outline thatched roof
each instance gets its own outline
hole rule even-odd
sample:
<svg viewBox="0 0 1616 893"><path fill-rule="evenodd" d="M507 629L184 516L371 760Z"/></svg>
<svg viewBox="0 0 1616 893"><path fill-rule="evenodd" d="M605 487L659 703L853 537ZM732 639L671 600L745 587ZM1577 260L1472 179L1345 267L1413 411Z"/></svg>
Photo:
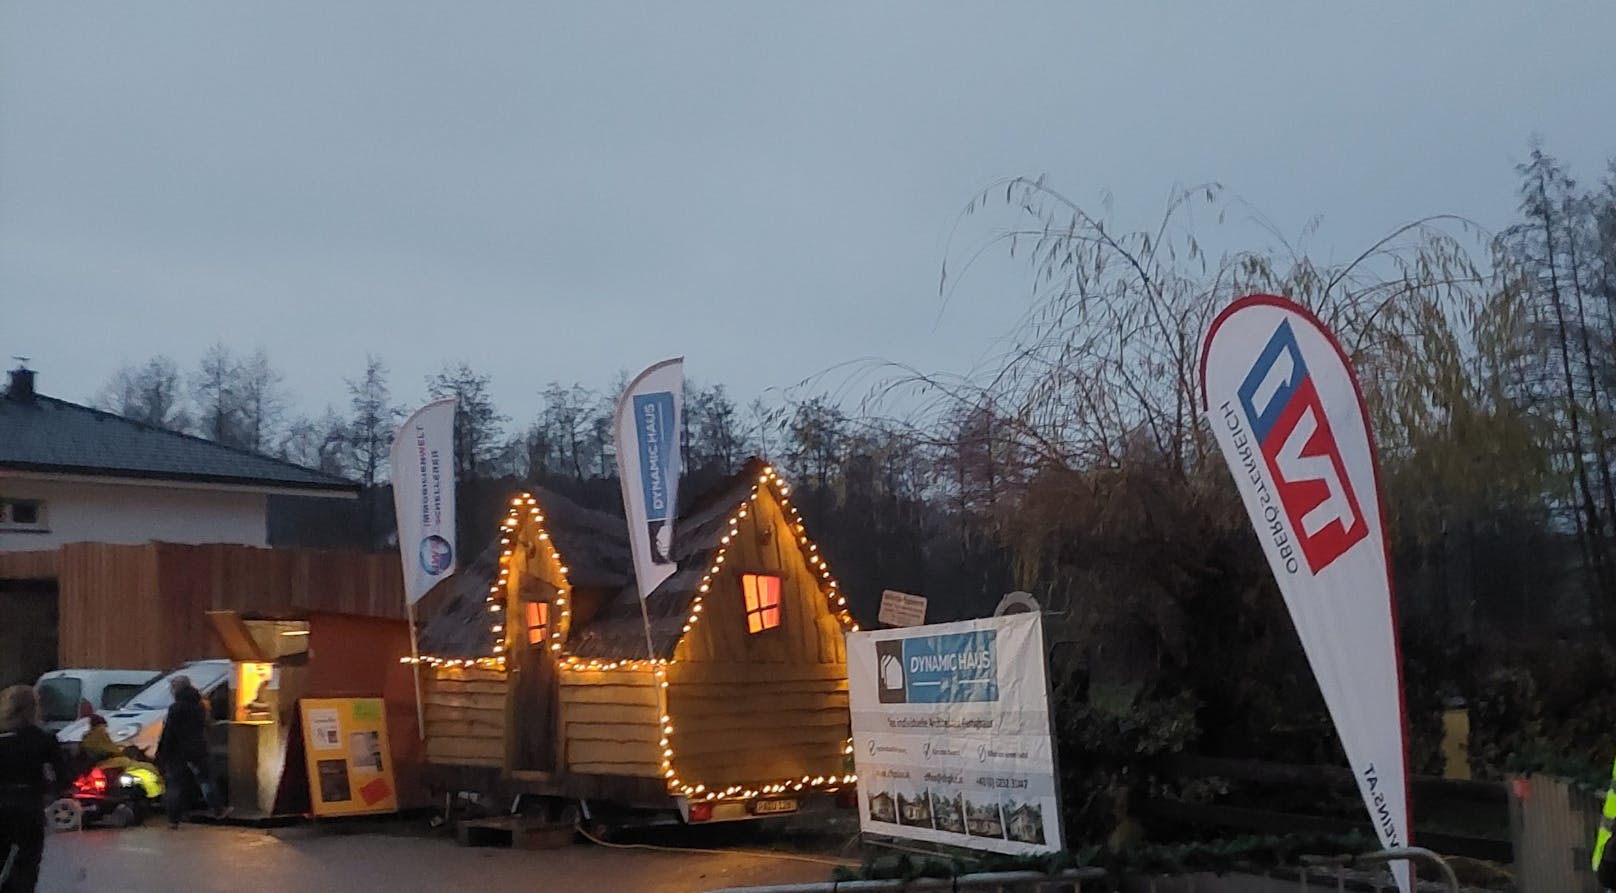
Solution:
<svg viewBox="0 0 1616 893"><path fill-rule="evenodd" d="M576 612L565 651L581 658L631 660L647 658L645 627L633 571L624 518L580 507L565 498L544 490L533 490L553 545L567 567L578 605L580 590L597 590L600 596L598 609L587 616ZM676 524L673 554L680 568L652 593L646 603L656 658L670 659L680 639L698 588L721 544L729 517L748 498L767 464L750 458L739 472L690 502ZM477 558L428 592L417 607L420 653L443 658L472 658L488 656L492 642L485 599L498 574L499 542L497 537Z"/></svg>
<svg viewBox="0 0 1616 893"><path fill-rule="evenodd" d="M500 546L497 534L485 549L453 575L432 588L417 605L419 651L424 655L462 659L488 656L493 642L486 600L498 574ZM568 566L568 578L575 590L601 590L612 594L632 580L632 564L624 519L607 513L584 508L564 497L542 488L529 490L540 505L552 544Z"/></svg>
<svg viewBox="0 0 1616 893"><path fill-rule="evenodd" d="M747 461L740 471L692 501L675 526L674 556L679 568L646 599L645 612L649 617L652 643L657 658L670 659L681 637L697 590L720 547L730 515L747 499L767 464L756 458ZM573 628L567 650L571 655L593 659L643 659L647 657L645 625L636 584L631 578L588 624Z"/></svg>

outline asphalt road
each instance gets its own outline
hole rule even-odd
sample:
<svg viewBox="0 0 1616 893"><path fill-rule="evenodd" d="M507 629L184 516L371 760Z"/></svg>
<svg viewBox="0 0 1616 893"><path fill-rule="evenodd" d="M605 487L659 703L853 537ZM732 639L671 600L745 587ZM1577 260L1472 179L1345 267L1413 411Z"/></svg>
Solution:
<svg viewBox="0 0 1616 893"><path fill-rule="evenodd" d="M305 890L344 893L479 890L686 893L736 886L825 880L832 866L728 851L721 854L608 849L582 843L555 850L515 851L503 848L465 848L444 837L400 836L381 834L330 834L307 828L270 831L188 824L175 832L158 822L137 829L99 829L55 835L48 840L40 889L44 893L167 893L300 893Z"/></svg>

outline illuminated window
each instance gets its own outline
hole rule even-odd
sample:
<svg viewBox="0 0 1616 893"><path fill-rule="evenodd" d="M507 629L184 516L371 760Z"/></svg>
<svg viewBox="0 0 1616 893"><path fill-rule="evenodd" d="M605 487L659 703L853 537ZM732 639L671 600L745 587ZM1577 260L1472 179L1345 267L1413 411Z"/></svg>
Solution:
<svg viewBox="0 0 1616 893"><path fill-rule="evenodd" d="M742 578L748 628L750 633L756 633L779 626L781 621L781 578L774 576L744 574Z"/></svg>
<svg viewBox="0 0 1616 893"><path fill-rule="evenodd" d="M525 606L526 616L527 640L530 645L543 644L548 634L548 624L549 604L545 602L527 602Z"/></svg>

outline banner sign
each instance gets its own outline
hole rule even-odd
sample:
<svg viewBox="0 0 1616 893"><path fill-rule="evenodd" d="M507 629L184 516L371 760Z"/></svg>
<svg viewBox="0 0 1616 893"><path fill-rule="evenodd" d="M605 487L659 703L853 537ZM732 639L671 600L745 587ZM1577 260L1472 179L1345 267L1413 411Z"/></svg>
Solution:
<svg viewBox="0 0 1616 893"><path fill-rule="evenodd" d="M618 402L615 423L616 455L640 597L644 599L678 568L672 553L678 483L682 465L680 453L683 401L682 357L652 365L633 380Z"/></svg>
<svg viewBox="0 0 1616 893"><path fill-rule="evenodd" d="M452 398L430 402L408 418L395 435L391 453L391 472L399 546L402 559L406 604L413 605L440 580L454 573L456 565L454 418L456 404Z"/></svg>
<svg viewBox="0 0 1616 893"><path fill-rule="evenodd" d="M388 736L384 701L378 698L354 698L350 699L304 699L299 703L312 811L317 816L341 816L395 812L398 807Z"/></svg>
<svg viewBox="0 0 1616 893"><path fill-rule="evenodd" d="M1040 614L1023 615L848 634L847 649L854 753L861 795L861 829L865 832L1009 854L1034 854L1063 848Z"/></svg>
<svg viewBox="0 0 1616 893"><path fill-rule="evenodd" d="M1374 444L1361 391L1348 359L1331 333L1306 309L1281 297L1258 295L1241 298L1216 317L1203 346L1200 369L1204 411L1264 549L1335 724L1381 843L1389 848L1409 846L1409 802L1401 663ZM1410 891L1409 866L1404 861L1393 866L1403 893Z"/></svg>

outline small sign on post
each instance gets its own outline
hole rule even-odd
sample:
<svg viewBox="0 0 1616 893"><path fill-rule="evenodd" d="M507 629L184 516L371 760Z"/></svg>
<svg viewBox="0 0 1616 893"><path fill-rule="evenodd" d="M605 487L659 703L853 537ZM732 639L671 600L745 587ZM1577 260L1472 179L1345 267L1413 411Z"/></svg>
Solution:
<svg viewBox="0 0 1616 893"><path fill-rule="evenodd" d="M878 616L879 622L894 627L906 627L924 625L927 602L925 597L892 590L884 590Z"/></svg>

